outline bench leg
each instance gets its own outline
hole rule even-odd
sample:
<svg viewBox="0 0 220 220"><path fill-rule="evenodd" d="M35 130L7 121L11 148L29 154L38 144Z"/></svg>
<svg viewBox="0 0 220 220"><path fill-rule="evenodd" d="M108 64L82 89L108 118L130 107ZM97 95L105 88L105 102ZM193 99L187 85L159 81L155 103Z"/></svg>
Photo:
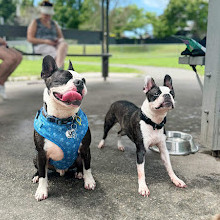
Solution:
<svg viewBox="0 0 220 220"><path fill-rule="evenodd" d="M103 56L102 59L102 75L105 81L106 81L107 76L108 78L109 64L109 57L107 56Z"/></svg>

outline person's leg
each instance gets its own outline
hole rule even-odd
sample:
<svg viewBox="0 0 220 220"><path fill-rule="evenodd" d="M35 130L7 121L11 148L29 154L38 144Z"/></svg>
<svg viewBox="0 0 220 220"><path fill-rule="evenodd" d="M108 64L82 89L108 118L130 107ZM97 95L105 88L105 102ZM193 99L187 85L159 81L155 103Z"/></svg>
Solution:
<svg viewBox="0 0 220 220"><path fill-rule="evenodd" d="M0 65L0 85L4 85L7 79L10 75L16 68L18 66L22 59L22 54L17 51L16 50L7 48L2 46L1 48L0 46L0 58L2 61L2 63Z"/></svg>
<svg viewBox="0 0 220 220"><path fill-rule="evenodd" d="M10 69L3 77L4 82L6 82L8 78L11 74L17 67L21 62L22 60L22 54L16 50L14 49L9 49L9 50L11 54L11 67Z"/></svg>
<svg viewBox="0 0 220 220"><path fill-rule="evenodd" d="M58 68L60 68L64 66L64 61L67 54L68 46L68 45L64 40L60 40L59 45L58 43L57 50L56 61Z"/></svg>
<svg viewBox="0 0 220 220"><path fill-rule="evenodd" d="M0 58L2 61L2 63L0 65L0 99L6 99L7 97L5 91L5 87L4 85L10 75L15 69L18 66L22 59L22 57L21 53L20 53L14 49L10 49L3 46L1 46L0 49Z"/></svg>
<svg viewBox="0 0 220 220"><path fill-rule="evenodd" d="M55 60L56 54L56 47L55 47L51 45L44 44L40 44L35 46L34 47L34 51L35 53L39 53L43 55L44 56L49 55L53 57Z"/></svg>

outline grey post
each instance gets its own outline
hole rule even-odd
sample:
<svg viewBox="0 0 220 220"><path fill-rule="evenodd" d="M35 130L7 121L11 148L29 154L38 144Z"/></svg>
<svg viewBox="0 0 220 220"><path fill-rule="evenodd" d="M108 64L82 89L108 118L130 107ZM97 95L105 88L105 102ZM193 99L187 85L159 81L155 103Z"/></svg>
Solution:
<svg viewBox="0 0 220 220"><path fill-rule="evenodd" d="M201 129L201 143L208 148L214 152L220 152L220 28L219 24L220 14L220 0L209 0L208 18L207 39L207 44L206 42L207 47L205 65L204 87L203 94L202 112Z"/></svg>

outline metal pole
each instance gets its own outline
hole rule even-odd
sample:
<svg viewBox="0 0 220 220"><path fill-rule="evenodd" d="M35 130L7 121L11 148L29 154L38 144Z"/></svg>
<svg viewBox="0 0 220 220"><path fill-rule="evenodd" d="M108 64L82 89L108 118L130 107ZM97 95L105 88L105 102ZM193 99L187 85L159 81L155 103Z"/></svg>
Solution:
<svg viewBox="0 0 220 220"><path fill-rule="evenodd" d="M106 53L105 52L105 13L104 4L105 0L102 0L102 54ZM106 76L105 78L106 72L106 60L104 56L102 56L102 76L104 79L105 80L106 80Z"/></svg>
<svg viewBox="0 0 220 220"><path fill-rule="evenodd" d="M109 53L109 17L108 19L109 15L109 0L106 0L106 25L105 40L105 52L108 53ZM103 58L103 63L104 67L103 65L104 73L104 80L106 81L107 76L108 78L109 64L109 58L110 57L106 56L104 57Z"/></svg>
<svg viewBox="0 0 220 220"><path fill-rule="evenodd" d="M104 28L104 0L102 0L101 5L101 16L102 14L101 20L101 24L102 36L101 40L102 38L102 53L104 53L104 49L105 51L104 46L104 31L105 33Z"/></svg>
<svg viewBox="0 0 220 220"><path fill-rule="evenodd" d="M106 52L109 53L109 0L106 0Z"/></svg>

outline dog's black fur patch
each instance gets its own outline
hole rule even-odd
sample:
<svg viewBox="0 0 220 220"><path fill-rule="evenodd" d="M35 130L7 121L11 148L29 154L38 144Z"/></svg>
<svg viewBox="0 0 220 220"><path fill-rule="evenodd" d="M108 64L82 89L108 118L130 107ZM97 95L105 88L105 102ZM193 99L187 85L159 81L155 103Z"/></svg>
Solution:
<svg viewBox="0 0 220 220"><path fill-rule="evenodd" d="M126 135L136 144L137 150L137 163L139 164L143 163L145 152L147 150L145 150L141 132L140 125L140 120L141 110L134 104L128 101L121 100L123 101L117 101L112 104L109 110L106 115L105 119L104 128L104 132L103 139L106 139L107 135L109 131L117 122L121 125L121 130L117 133L122 136Z"/></svg>
<svg viewBox="0 0 220 220"><path fill-rule="evenodd" d="M151 88L146 94L148 101L151 102L155 101L159 96L162 92L161 91L159 87L157 86L155 86Z"/></svg>

